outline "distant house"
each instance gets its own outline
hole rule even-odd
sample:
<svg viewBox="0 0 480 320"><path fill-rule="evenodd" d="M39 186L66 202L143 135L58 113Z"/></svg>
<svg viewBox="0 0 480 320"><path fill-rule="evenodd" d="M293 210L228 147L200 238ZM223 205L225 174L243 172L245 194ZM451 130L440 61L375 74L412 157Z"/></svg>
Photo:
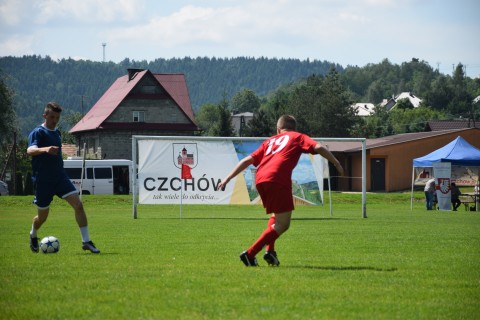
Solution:
<svg viewBox="0 0 480 320"><path fill-rule="evenodd" d="M472 102L473 104L477 104L480 100L480 95L476 97Z"/></svg>
<svg viewBox="0 0 480 320"><path fill-rule="evenodd" d="M105 159L131 159L132 155L131 144L131 135L151 135L190 136L200 130L195 123L185 78L184 74L153 74L149 70L137 69L128 69L128 74L117 79L89 111L70 131L77 139L77 148L82 149L85 142L88 152L88 158Z"/></svg>
<svg viewBox="0 0 480 320"><path fill-rule="evenodd" d="M396 96L389 99L384 99L382 103L380 105L384 107L388 111L389 111L394 108L398 101L404 99L408 99L413 106L415 108L419 107L422 100L410 92L402 92L402 93Z"/></svg>
<svg viewBox="0 0 480 320"><path fill-rule="evenodd" d="M246 112L242 113L231 115L232 125L234 129L235 134L238 136L243 136L243 133L245 129L245 127L253 118L254 114L251 112Z"/></svg>
<svg viewBox="0 0 480 320"><path fill-rule="evenodd" d="M355 103L355 104L351 106L351 107L357 111L357 115L360 116L368 116L372 115L375 111L375 107L374 104L370 103Z"/></svg>

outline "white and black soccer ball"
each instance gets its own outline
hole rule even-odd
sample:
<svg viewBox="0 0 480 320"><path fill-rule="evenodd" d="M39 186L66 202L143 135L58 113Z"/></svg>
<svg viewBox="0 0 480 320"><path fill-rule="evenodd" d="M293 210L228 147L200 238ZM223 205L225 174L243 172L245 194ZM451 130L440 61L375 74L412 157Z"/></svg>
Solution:
<svg viewBox="0 0 480 320"><path fill-rule="evenodd" d="M59 251L60 247L60 243L58 239L56 237L52 236L47 236L42 239L40 243L40 248L43 253L55 253Z"/></svg>

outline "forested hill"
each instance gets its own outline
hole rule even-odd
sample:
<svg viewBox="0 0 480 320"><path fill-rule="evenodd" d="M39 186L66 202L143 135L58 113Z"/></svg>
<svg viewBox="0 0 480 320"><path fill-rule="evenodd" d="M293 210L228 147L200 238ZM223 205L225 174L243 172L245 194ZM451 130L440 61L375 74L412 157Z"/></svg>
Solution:
<svg viewBox="0 0 480 320"><path fill-rule="evenodd" d="M0 57L0 69L6 77L6 82L15 94L14 104L23 134L42 121L41 114L42 107L49 101L57 101L69 111L86 113L116 79L126 74L128 68L145 68L154 73L185 73L192 105L195 111L204 103L217 103L224 98L230 99L234 94L246 88L251 89L259 96L263 96L283 85L294 82L313 74L324 75L333 67L342 72L342 66L327 61L287 59L249 58L244 57L234 58L203 58L157 59L153 61L137 61L126 59L119 63L108 62L78 61L71 59L53 60L49 56Z"/></svg>

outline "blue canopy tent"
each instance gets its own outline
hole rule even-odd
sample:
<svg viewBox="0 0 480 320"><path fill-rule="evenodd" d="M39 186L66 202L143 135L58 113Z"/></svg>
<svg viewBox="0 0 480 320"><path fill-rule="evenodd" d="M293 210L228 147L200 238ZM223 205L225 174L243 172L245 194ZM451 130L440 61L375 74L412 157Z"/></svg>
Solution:
<svg viewBox="0 0 480 320"><path fill-rule="evenodd" d="M458 166L471 166L480 167L480 150L470 144L459 135L456 139L444 146L422 157L413 159L412 182L412 188L411 207L413 210L413 193L415 176L415 167L432 167L434 162L449 162L453 165Z"/></svg>
<svg viewBox="0 0 480 320"><path fill-rule="evenodd" d="M454 165L467 166L480 166L480 150L470 144L461 137L459 135L456 139L443 147L432 152L431 153L419 158L413 159L413 167L431 167L434 162L450 162Z"/></svg>

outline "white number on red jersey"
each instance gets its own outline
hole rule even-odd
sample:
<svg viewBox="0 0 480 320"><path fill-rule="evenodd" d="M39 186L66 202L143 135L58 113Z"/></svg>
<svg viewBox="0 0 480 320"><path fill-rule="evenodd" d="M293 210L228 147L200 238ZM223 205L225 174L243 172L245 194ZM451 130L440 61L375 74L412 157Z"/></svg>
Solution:
<svg viewBox="0 0 480 320"><path fill-rule="evenodd" d="M278 138L274 138L270 140L266 151L265 155L269 155L270 153L274 154L282 150L287 144L289 140L289 136L288 135L284 135Z"/></svg>

